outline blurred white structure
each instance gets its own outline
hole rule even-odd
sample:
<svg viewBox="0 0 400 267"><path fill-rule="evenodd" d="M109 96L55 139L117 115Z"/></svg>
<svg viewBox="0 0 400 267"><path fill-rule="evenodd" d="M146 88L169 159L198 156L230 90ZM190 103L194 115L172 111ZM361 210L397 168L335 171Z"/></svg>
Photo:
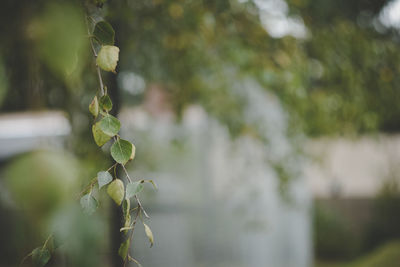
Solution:
<svg viewBox="0 0 400 267"><path fill-rule="evenodd" d="M148 243L141 228L136 232L132 254L146 267L284 267L311 267L312 257L310 214L310 196L303 178L300 174L290 183L289 190L291 201L285 201L278 191L278 176L271 163L286 160L293 169L301 169L301 163L287 137L286 128L286 118L277 99L265 93L262 89L251 83L243 83L241 90L236 91L248 103L245 112L246 122L253 125L269 143L262 142L251 136L247 135L232 139L224 126L207 115L201 107L193 106L187 109L181 123L175 123L173 116L163 101L163 96L156 92L152 93L142 108L124 110L120 115L124 128L122 134L136 143L136 158L130 170L134 179L153 179L159 184L159 191L154 193L148 188L142 202L148 207L152 219L148 222L155 236L155 246L151 249L147 248Z"/></svg>
<svg viewBox="0 0 400 267"><path fill-rule="evenodd" d="M306 174L307 180L314 196L324 198L334 196L364 198L371 198L375 196L385 183L394 179L400 182L400 136L396 135L392 136L378 135L380 136L367 136L353 140L341 138L335 139L323 139L310 141L308 145L309 153L315 160L309 164L306 170Z"/></svg>
<svg viewBox="0 0 400 267"><path fill-rule="evenodd" d="M52 147L52 148L62 146L62 141L70 132L70 124L64 113L53 111L44 112L28 112L8 113L0 115L0 160L22 153L34 150L35 149Z"/></svg>

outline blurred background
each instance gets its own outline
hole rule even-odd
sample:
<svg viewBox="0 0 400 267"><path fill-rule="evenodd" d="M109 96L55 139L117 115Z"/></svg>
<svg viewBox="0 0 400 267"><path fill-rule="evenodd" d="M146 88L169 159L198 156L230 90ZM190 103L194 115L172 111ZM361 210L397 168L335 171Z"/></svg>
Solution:
<svg viewBox="0 0 400 267"><path fill-rule="evenodd" d="M114 104L112 112L122 121L121 137L136 144L136 159L127 168L134 179L154 179L160 188L155 192L147 188L141 193L142 201L151 217L148 222L155 236L155 245L150 250L142 227L136 232L131 254L146 267L339 267L400 266L400 75L400 1L368 0L123 0L118 1L92 0L88 2L93 21L108 20L116 31L116 44L121 50L116 74L102 73ZM99 193L100 207L93 216L85 216L78 206L79 192L98 172L112 166L108 144L100 150L91 137L92 118L87 107L99 88L88 39L83 1L71 0L2 0L0 9L0 266L17 266L24 256L43 243L49 233L58 232L64 239L48 266L122 266L118 257L120 215L103 191Z"/></svg>

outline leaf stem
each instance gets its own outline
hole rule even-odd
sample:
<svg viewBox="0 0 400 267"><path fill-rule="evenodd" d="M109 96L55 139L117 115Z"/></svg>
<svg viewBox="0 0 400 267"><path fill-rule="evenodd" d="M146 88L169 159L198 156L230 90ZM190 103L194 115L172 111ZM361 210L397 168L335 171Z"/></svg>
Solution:
<svg viewBox="0 0 400 267"><path fill-rule="evenodd" d="M46 248L47 244L51 238L52 238L53 234L50 234L44 243L43 247L42 248L42 249Z"/></svg>

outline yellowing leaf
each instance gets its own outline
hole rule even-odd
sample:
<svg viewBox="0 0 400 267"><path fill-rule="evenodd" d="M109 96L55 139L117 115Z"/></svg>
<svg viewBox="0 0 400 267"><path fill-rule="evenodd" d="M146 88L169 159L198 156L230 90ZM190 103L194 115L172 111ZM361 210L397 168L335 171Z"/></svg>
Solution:
<svg viewBox="0 0 400 267"><path fill-rule="evenodd" d="M132 152L130 157L129 160L133 160L135 157L136 148L134 144L132 144Z"/></svg>
<svg viewBox="0 0 400 267"><path fill-rule="evenodd" d="M148 238L151 244L150 248L151 247L152 247L154 243L154 239L153 234L149 226L144 223L143 223L145 230L146 235Z"/></svg>
<svg viewBox="0 0 400 267"><path fill-rule="evenodd" d="M118 251L119 257L120 255L122 259L125 260L128 254L130 243L130 239L128 238L125 242L121 243L120 247Z"/></svg>
<svg viewBox="0 0 400 267"><path fill-rule="evenodd" d="M124 186L123 182L119 179L115 179L113 182L108 185L107 191L108 195L112 198L117 205L121 205L122 201L124 197Z"/></svg>
<svg viewBox="0 0 400 267"><path fill-rule="evenodd" d="M92 126L92 130L93 136L95 141L98 146L102 146L106 143L111 139L111 136L108 135L101 130L100 126L100 122L98 122Z"/></svg>
<svg viewBox="0 0 400 267"><path fill-rule="evenodd" d="M92 101L90 105L89 106L89 110L92 115L96 118L98 116L99 110L99 105L98 101L97 96L95 96Z"/></svg>
<svg viewBox="0 0 400 267"><path fill-rule="evenodd" d="M119 59L119 48L115 46L106 45L101 47L100 51L97 56L96 62L99 67L104 70L107 71L115 72L115 69L117 65L117 63Z"/></svg>

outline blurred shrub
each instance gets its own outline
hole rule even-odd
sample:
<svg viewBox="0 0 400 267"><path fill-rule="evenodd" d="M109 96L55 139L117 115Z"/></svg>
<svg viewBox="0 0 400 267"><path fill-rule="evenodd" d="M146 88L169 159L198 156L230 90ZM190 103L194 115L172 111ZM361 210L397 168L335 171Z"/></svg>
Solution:
<svg viewBox="0 0 400 267"><path fill-rule="evenodd" d="M82 213L77 197L81 180L82 164L72 155L63 151L42 150L33 152L17 157L7 164L0 177L5 186L1 189L8 193L9 197L2 196L5 201L0 202L0 238L5 241L0 243L0 266L15 266L33 248L42 243L50 233L54 234L56 243L60 246L55 255L49 262L50 266L66 266L61 263L67 259L68 265L77 267L104 266L108 264L100 252L107 246L108 234L104 220L99 218L99 213L93 216L87 216ZM61 252L62 258L56 254Z"/></svg>
<svg viewBox="0 0 400 267"><path fill-rule="evenodd" d="M317 204L314 211L314 241L316 258L331 259L346 259L355 256L359 248L359 243L355 235L348 226L348 223L344 217L339 213L327 208L320 204Z"/></svg>
<svg viewBox="0 0 400 267"><path fill-rule="evenodd" d="M400 242L399 241L386 244L364 257L347 266L348 267L398 267L400 264Z"/></svg>
<svg viewBox="0 0 400 267"><path fill-rule="evenodd" d="M78 191L76 186L79 176L79 166L77 162L71 155L64 152L48 151L36 151L22 156L15 159L6 167L5 174L5 184L18 210L22 211L31 224L36 227L40 226L44 227L47 221L53 213L68 202L73 200L73 193Z"/></svg>
<svg viewBox="0 0 400 267"><path fill-rule="evenodd" d="M383 188L374 203L373 212L372 218L366 234L366 240L365 245L367 250L374 248L383 243L392 240L396 239L400 239L400 191L397 182L391 182L386 184L385 184Z"/></svg>
<svg viewBox="0 0 400 267"><path fill-rule="evenodd" d="M380 247L365 256L361 257L361 258L350 263L337 263L321 262L317 262L315 266L318 267L395 267L399 266L400 258L400 240L395 242L391 242Z"/></svg>
<svg viewBox="0 0 400 267"><path fill-rule="evenodd" d="M55 4L50 2L44 11L32 21L28 27L27 32L28 36L34 41L35 47L40 58L53 73L63 79L68 84L80 77L85 60L87 56L88 42L86 37L87 33L83 18L85 17L79 6L63 3L59 3Z"/></svg>

